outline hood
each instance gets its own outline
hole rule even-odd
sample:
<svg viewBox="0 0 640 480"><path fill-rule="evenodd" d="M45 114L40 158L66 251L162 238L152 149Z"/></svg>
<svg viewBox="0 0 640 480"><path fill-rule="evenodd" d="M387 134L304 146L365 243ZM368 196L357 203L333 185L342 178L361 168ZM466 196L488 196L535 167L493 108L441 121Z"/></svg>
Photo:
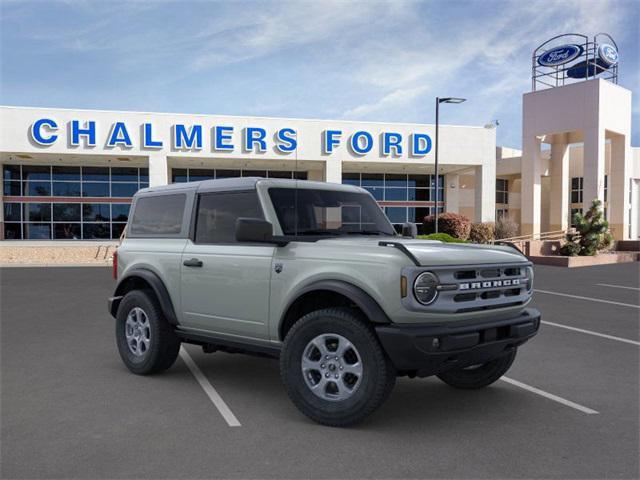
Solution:
<svg viewBox="0 0 640 480"><path fill-rule="evenodd" d="M525 256L509 246L500 246L473 244L445 243L439 241L414 239L399 237L369 236L371 237L344 237L322 240L318 243L329 243L334 246L341 245L347 250L354 248L361 252L393 247L387 247L377 246L380 241L399 243L405 246L422 266L461 265L499 264L510 263L520 263L528 260Z"/></svg>

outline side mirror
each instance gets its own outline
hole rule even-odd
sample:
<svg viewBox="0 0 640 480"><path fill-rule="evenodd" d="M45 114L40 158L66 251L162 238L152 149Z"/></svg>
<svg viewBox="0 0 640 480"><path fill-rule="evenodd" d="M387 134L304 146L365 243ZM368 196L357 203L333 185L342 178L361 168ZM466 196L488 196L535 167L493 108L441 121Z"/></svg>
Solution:
<svg viewBox="0 0 640 480"><path fill-rule="evenodd" d="M265 220L257 218L243 218L241 217L236 220L236 226L235 233L237 242L269 243L277 243L273 241L273 225L269 222Z"/></svg>
<svg viewBox="0 0 640 480"><path fill-rule="evenodd" d="M403 224L402 229L402 236L405 237L416 238L417 234L417 224L407 222Z"/></svg>

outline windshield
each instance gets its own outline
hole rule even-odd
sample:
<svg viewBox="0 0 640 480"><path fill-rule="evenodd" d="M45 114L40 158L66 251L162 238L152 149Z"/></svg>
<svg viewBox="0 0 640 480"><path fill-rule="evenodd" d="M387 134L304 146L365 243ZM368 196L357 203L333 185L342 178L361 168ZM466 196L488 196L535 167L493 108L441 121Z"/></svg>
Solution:
<svg viewBox="0 0 640 480"><path fill-rule="evenodd" d="M366 235L395 235L395 230L373 198L369 194L350 191L338 191L315 189L270 188L269 193L284 235L324 235L331 236L361 234Z"/></svg>

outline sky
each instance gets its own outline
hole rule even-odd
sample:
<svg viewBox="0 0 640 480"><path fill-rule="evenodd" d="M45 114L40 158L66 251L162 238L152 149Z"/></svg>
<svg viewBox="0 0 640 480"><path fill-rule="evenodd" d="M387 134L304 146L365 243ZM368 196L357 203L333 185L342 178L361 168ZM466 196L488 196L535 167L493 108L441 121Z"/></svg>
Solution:
<svg viewBox="0 0 640 480"><path fill-rule="evenodd" d="M531 53L538 45L557 34L575 32L592 36L599 32L609 32L620 46L619 83L634 92L632 145L640 147L640 0L573 0L551 1L522 0L422 1L193 1L128 1L99 0L34 1L0 0L0 101L2 105L305 118L391 122L434 123L434 97L458 96L469 99L461 105L444 105L441 110L441 123L480 126L498 119L497 144L520 148L522 95L531 90Z"/></svg>

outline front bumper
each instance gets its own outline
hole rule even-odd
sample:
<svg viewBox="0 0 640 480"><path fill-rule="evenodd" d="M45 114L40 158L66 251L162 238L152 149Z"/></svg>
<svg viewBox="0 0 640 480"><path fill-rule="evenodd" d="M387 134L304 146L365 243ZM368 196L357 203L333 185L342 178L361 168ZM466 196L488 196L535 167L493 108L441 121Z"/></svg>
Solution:
<svg viewBox="0 0 640 480"><path fill-rule="evenodd" d="M432 375L448 370L483 363L507 353L526 342L538 332L541 315L537 309L527 308L516 317L500 320L489 320L463 325L382 325L375 327L380 342L396 368L400 374L414 374L421 377Z"/></svg>

